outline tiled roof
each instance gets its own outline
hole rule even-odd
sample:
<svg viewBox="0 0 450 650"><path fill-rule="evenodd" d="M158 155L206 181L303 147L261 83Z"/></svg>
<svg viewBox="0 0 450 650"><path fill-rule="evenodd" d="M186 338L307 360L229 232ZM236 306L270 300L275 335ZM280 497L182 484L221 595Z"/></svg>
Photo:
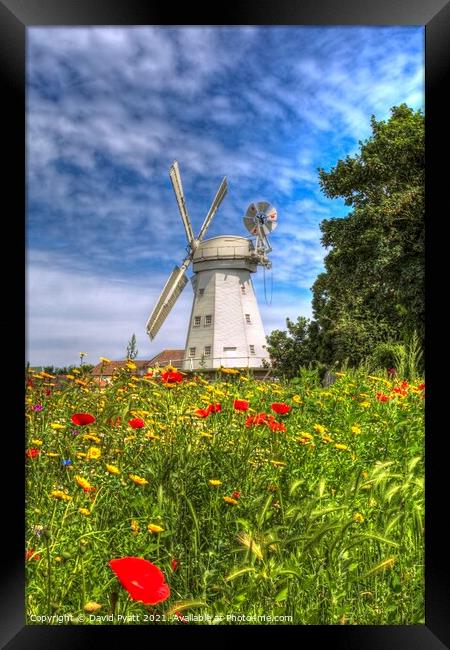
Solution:
<svg viewBox="0 0 450 650"><path fill-rule="evenodd" d="M91 374L95 375L99 375L101 374L105 376L112 375L113 371L117 369L124 368L128 362L125 360L121 360L119 361L112 361L108 363L99 363L92 369ZM133 362L137 367L137 371L144 370L151 365L149 360L133 360Z"/></svg>
<svg viewBox="0 0 450 650"><path fill-rule="evenodd" d="M151 359L149 363L151 366L157 363L160 365L165 365L169 363L175 364L175 362L180 362L184 357L185 353L185 349L166 349L161 352L157 355Z"/></svg>

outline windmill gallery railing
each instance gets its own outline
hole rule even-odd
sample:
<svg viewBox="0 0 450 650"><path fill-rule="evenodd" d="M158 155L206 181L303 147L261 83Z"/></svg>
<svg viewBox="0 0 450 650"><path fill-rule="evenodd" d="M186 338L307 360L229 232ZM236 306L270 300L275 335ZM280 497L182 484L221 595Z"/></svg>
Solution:
<svg viewBox="0 0 450 650"><path fill-rule="evenodd" d="M199 357L186 357L182 359L169 360L169 365L190 370L202 369L209 370L217 370L221 367L226 368L269 368L270 364L266 357L254 355L242 356L234 356L229 357L225 356L213 357L203 355ZM254 361L259 361L258 365Z"/></svg>

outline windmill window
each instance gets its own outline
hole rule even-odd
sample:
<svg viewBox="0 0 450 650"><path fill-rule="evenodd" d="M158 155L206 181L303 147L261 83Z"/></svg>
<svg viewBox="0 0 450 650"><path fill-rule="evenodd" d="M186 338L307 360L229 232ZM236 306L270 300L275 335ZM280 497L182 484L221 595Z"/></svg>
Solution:
<svg viewBox="0 0 450 650"><path fill-rule="evenodd" d="M212 324L212 315L207 315L205 316L205 320L204 322L205 326L208 326Z"/></svg>
<svg viewBox="0 0 450 650"><path fill-rule="evenodd" d="M211 354L211 346L205 346L204 349L204 356L210 356Z"/></svg>
<svg viewBox="0 0 450 650"><path fill-rule="evenodd" d="M199 296L203 296L204 294L205 289L203 288L201 288L198 290Z"/></svg>
<svg viewBox="0 0 450 650"><path fill-rule="evenodd" d="M196 327L200 326L201 322L201 316L194 316L194 326Z"/></svg>
<svg viewBox="0 0 450 650"><path fill-rule="evenodd" d="M251 321L250 314L245 314L246 323L251 323Z"/></svg>
<svg viewBox="0 0 450 650"><path fill-rule="evenodd" d="M195 357L196 349L195 347L190 347L189 350L189 357Z"/></svg>
<svg viewBox="0 0 450 650"><path fill-rule="evenodd" d="M223 347L223 351L226 352L232 351L236 351L238 349L235 347Z"/></svg>
<svg viewBox="0 0 450 650"><path fill-rule="evenodd" d="M255 345L249 345L250 353L251 354L255 354Z"/></svg>

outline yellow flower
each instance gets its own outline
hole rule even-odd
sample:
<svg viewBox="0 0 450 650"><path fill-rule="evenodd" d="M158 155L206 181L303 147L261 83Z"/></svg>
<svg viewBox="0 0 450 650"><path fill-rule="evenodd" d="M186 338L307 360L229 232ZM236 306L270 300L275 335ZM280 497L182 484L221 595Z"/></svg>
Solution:
<svg viewBox="0 0 450 650"><path fill-rule="evenodd" d="M164 531L164 528L156 524L149 523L147 527L149 531L156 534Z"/></svg>
<svg viewBox="0 0 450 650"><path fill-rule="evenodd" d="M361 432L361 427L359 425L355 425L351 427L351 431L356 435L360 434Z"/></svg>
<svg viewBox="0 0 450 650"><path fill-rule="evenodd" d="M108 472L112 474L117 475L121 473L119 468L117 466L109 464L106 464L106 468Z"/></svg>
<svg viewBox="0 0 450 650"><path fill-rule="evenodd" d="M76 452L77 459L78 458L84 458L86 457L86 453L82 452Z"/></svg>
<svg viewBox="0 0 450 650"><path fill-rule="evenodd" d="M52 452L47 452L47 456L54 458L55 458L59 456L59 454Z"/></svg>
<svg viewBox="0 0 450 650"><path fill-rule="evenodd" d="M237 500L233 498L228 496L224 496L223 499L226 502L232 505L236 505L238 502Z"/></svg>
<svg viewBox="0 0 450 650"><path fill-rule="evenodd" d="M41 372L40 374L42 378L43 377L51 379L55 378L55 375L50 374L45 372Z"/></svg>
<svg viewBox="0 0 450 650"><path fill-rule="evenodd" d="M87 382L80 379L75 379L75 383L77 383L79 385L84 386L88 386L88 384Z"/></svg>
<svg viewBox="0 0 450 650"><path fill-rule="evenodd" d="M150 482L144 478L140 477L137 475L133 474L129 474L129 478L137 485L146 485Z"/></svg>
<svg viewBox="0 0 450 650"><path fill-rule="evenodd" d="M85 516L90 516L91 514L90 510L86 508L79 508L78 510L80 514L84 515Z"/></svg>
<svg viewBox="0 0 450 650"><path fill-rule="evenodd" d="M137 367L135 363L131 361L128 361L126 364L126 366L128 369L135 370Z"/></svg>
<svg viewBox="0 0 450 650"><path fill-rule="evenodd" d="M101 440L99 437L92 434L84 434L83 437L84 440L92 441L100 444Z"/></svg>
<svg viewBox="0 0 450 650"><path fill-rule="evenodd" d="M73 368L72 371L73 374L80 374L80 372L77 368Z"/></svg>
<svg viewBox="0 0 450 650"><path fill-rule="evenodd" d="M215 479L210 479L208 482L210 486L214 487L222 485L222 481Z"/></svg>
<svg viewBox="0 0 450 650"><path fill-rule="evenodd" d="M88 601L84 606L84 611L88 613L94 613L98 611L102 608L102 605L93 601Z"/></svg>
<svg viewBox="0 0 450 650"><path fill-rule="evenodd" d="M75 379L75 376L71 374L67 374L66 377L66 379L73 380Z"/></svg>
<svg viewBox="0 0 450 650"><path fill-rule="evenodd" d="M201 437L206 438L213 438L212 434L211 434L207 432L203 432L201 435Z"/></svg>
<svg viewBox="0 0 450 650"><path fill-rule="evenodd" d="M88 480L84 478L79 475L77 475L76 474L75 479L78 485L84 489L89 489L91 486Z"/></svg>
<svg viewBox="0 0 450 650"><path fill-rule="evenodd" d="M368 401L364 401L360 403L360 407L361 406L364 408L366 408L370 406L370 402Z"/></svg>
<svg viewBox="0 0 450 650"><path fill-rule="evenodd" d="M221 368L218 370L224 374L239 374L239 370L238 370L234 368Z"/></svg>
<svg viewBox="0 0 450 650"><path fill-rule="evenodd" d="M318 433L322 435L326 432L326 428L322 425L318 424L315 424L313 427L314 430Z"/></svg>
<svg viewBox="0 0 450 650"><path fill-rule="evenodd" d="M66 428L65 425L58 423L51 423L50 426L52 429L57 430L64 429Z"/></svg>
<svg viewBox="0 0 450 650"><path fill-rule="evenodd" d="M322 440L324 443L328 443L332 441L332 438L326 434L322 436Z"/></svg>
<svg viewBox="0 0 450 650"><path fill-rule="evenodd" d="M335 448L341 450L347 450L348 448L348 446L344 444L338 443L334 445Z"/></svg>
<svg viewBox="0 0 450 650"><path fill-rule="evenodd" d="M87 452L87 456L86 456L88 460L95 460L100 458L101 454L101 450L97 447L90 447Z"/></svg>
<svg viewBox="0 0 450 650"><path fill-rule="evenodd" d="M292 401L295 403L302 403L302 400L300 396L299 395L295 395L292 397Z"/></svg>
<svg viewBox="0 0 450 650"><path fill-rule="evenodd" d="M345 376L345 373L343 372L335 372L335 374L338 378L339 377Z"/></svg>
<svg viewBox="0 0 450 650"><path fill-rule="evenodd" d="M50 494L50 496L59 500L68 501L72 500L72 497L61 490L53 490Z"/></svg>
<svg viewBox="0 0 450 650"><path fill-rule="evenodd" d="M99 357L99 359L102 364L105 363L111 363L111 360L107 358L103 357Z"/></svg>
<svg viewBox="0 0 450 650"><path fill-rule="evenodd" d="M311 434L307 432L300 432L300 437L296 439L297 441L298 442L305 445L305 444L309 444L313 438L312 434Z"/></svg>
<svg viewBox="0 0 450 650"><path fill-rule="evenodd" d="M140 528L139 524L136 519L135 521L134 518L131 522L130 527L132 531L135 535L139 532Z"/></svg>
<svg viewBox="0 0 450 650"><path fill-rule="evenodd" d="M356 523L362 523L364 520L364 516L360 513L358 512L354 514L353 518Z"/></svg>
<svg viewBox="0 0 450 650"><path fill-rule="evenodd" d="M136 438L135 434L124 438L124 442L125 444L129 442L134 441Z"/></svg>
<svg viewBox="0 0 450 650"><path fill-rule="evenodd" d="M160 436L156 435L152 433L147 433L145 437L148 439L153 440L160 440Z"/></svg>
<svg viewBox="0 0 450 650"><path fill-rule="evenodd" d="M270 460L270 463L274 465L275 467L279 467L286 466L286 462L282 461L274 460Z"/></svg>
<svg viewBox="0 0 450 650"><path fill-rule="evenodd" d="M32 439L31 442L36 446L41 446L43 443L43 441L39 439Z"/></svg>

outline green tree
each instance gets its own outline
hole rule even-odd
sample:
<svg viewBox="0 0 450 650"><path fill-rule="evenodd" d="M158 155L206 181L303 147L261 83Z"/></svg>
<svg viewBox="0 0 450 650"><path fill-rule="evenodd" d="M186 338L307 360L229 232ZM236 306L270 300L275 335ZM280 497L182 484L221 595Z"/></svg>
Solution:
<svg viewBox="0 0 450 650"><path fill-rule="evenodd" d="M322 243L329 251L325 259L325 272L319 276L313 286L313 314L318 327L317 351L321 360L327 363L346 360L355 365L369 355L377 343L384 341L401 341L416 332L422 345L424 336L424 118L421 111L414 111L404 104L391 108L391 117L386 121L377 121L373 115L371 119L372 135L368 140L360 143L360 151L354 156L341 160L329 172L319 168L319 183L328 198L342 197L353 209L346 217L326 220L321 223Z"/></svg>
<svg viewBox="0 0 450 650"><path fill-rule="evenodd" d="M292 321L288 318L286 320L287 331L275 330L267 337L267 343L266 348L270 356L273 368L276 374L289 378L297 376L301 367L309 365L315 355L312 348L316 339L311 334L311 328L315 328L315 324L311 324L309 320L304 317L298 317L296 322Z"/></svg>
<svg viewBox="0 0 450 650"><path fill-rule="evenodd" d="M128 343L127 347L126 358L132 360L136 358L138 353L136 337L134 333L133 334L131 338Z"/></svg>

